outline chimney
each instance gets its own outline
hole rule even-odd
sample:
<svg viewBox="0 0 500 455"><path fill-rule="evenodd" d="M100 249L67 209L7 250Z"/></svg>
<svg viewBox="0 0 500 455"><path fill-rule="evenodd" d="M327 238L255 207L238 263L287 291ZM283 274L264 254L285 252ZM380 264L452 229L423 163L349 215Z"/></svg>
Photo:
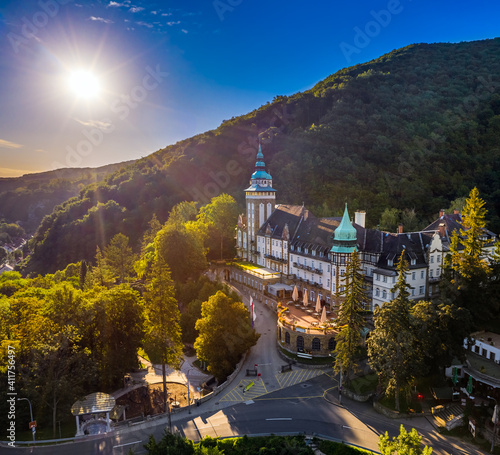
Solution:
<svg viewBox="0 0 500 455"><path fill-rule="evenodd" d="M445 209L441 209L439 213L439 218L443 217L445 214Z"/></svg>
<svg viewBox="0 0 500 455"><path fill-rule="evenodd" d="M456 215L460 214L459 210L455 208L454 210L454 214Z"/></svg>
<svg viewBox="0 0 500 455"><path fill-rule="evenodd" d="M445 237L445 223L440 223L438 229L440 237Z"/></svg>
<svg viewBox="0 0 500 455"><path fill-rule="evenodd" d="M356 211L355 214L355 218L354 222L360 226L364 228L365 228L366 211Z"/></svg>
<svg viewBox="0 0 500 455"><path fill-rule="evenodd" d="M403 224L401 223L399 223L398 228L398 234L402 234L403 232Z"/></svg>

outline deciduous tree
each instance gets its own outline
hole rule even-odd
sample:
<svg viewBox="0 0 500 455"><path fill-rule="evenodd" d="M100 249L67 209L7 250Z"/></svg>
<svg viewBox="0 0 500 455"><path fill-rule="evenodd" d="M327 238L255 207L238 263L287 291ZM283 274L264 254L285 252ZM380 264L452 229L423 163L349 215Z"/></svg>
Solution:
<svg viewBox="0 0 500 455"><path fill-rule="evenodd" d="M249 313L244 304L228 297L221 291L219 291L202 304L202 318L197 321L196 328L199 333L194 346L196 350L198 358L208 363L208 370L219 380L223 380L231 373L243 354L256 343L260 335L251 327Z"/></svg>
<svg viewBox="0 0 500 455"><path fill-rule="evenodd" d="M432 448L427 446L422 447L421 437L414 427L410 432L407 432L402 424L400 427L400 434L391 440L387 432L379 437L379 444L378 442L379 449L382 455L431 455L432 451Z"/></svg>

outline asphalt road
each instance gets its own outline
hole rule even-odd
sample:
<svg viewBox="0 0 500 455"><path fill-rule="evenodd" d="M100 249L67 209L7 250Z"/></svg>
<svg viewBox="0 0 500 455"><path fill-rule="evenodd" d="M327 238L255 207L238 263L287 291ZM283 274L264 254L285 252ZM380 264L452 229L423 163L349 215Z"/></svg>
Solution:
<svg viewBox="0 0 500 455"><path fill-rule="evenodd" d="M387 431L393 436L399 433L399 421L388 421L369 408L349 401L345 407L328 402L323 395L332 382L328 376L323 375L302 383L244 402L218 410L212 410L199 415L189 415L175 416L172 429L196 441L206 436L221 437L275 433L300 433L324 435L376 450L379 433ZM92 454L115 455L126 455L132 447L136 454L146 454L143 445L152 433L158 440L167 426L167 419L148 422L131 428L123 429L108 436L92 440L86 439L60 446L13 449L4 453L31 453L56 455L60 454L83 455ZM433 447L433 452L439 455L482 454L482 452L463 446L460 441L451 442L435 432L417 428L424 438L424 442Z"/></svg>

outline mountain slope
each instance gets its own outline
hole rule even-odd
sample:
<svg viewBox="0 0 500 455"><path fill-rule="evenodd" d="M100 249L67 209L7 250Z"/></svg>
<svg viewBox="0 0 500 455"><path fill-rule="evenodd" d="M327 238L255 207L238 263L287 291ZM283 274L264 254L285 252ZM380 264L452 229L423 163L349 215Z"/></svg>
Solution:
<svg viewBox="0 0 500 455"><path fill-rule="evenodd" d="M77 197L63 204L43 220L32 242L33 254L26 266L26 272L50 271L64 266L67 262L94 258L96 244L103 245L117 232L123 232L136 242L154 212L163 221L173 204L185 199L206 202L213 196L227 191L243 203L243 191L253 169L258 136L262 140L265 159L278 191L278 201L305 203L318 215L336 214L347 200L351 209L366 209L368 225L376 226L382 211L388 207L400 209L414 208L423 223L457 197L465 196L476 185L489 206L490 229L500 231L500 92L500 39L459 44L418 44L396 50L373 61L342 70L330 76L308 91L288 97L279 97L251 113L223 122L220 127L165 148L111 175L102 182L83 189Z"/></svg>
<svg viewBox="0 0 500 455"><path fill-rule="evenodd" d="M40 173L27 174L17 178L0 178L0 218L9 223L19 223L27 232L34 232L44 216L50 214L55 206L78 194L81 189L92 182L99 182L107 175L131 163L131 161L103 166L98 168L66 168Z"/></svg>

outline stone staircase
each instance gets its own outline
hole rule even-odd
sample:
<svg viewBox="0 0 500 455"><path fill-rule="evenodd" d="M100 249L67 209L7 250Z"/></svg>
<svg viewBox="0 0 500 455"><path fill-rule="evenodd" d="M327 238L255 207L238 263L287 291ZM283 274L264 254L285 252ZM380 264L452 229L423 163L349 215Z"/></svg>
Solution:
<svg viewBox="0 0 500 455"><path fill-rule="evenodd" d="M462 421L464 409L460 404L456 403L452 403L445 406L437 406L432 409L432 414L434 418L436 424L441 427L446 427L447 430L451 430L453 428L462 424Z"/></svg>

